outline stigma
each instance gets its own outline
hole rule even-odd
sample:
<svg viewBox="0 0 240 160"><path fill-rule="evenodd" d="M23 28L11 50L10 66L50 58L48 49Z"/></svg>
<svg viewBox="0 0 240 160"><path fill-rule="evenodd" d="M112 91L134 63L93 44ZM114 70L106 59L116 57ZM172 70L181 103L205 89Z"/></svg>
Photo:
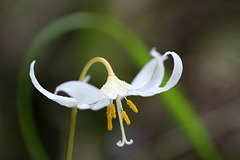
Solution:
<svg viewBox="0 0 240 160"><path fill-rule="evenodd" d="M122 139L117 142L117 146L122 147L126 144L129 145L133 143L133 141L132 139L128 140L127 139L124 128L123 121L125 121L127 125L130 125L130 120L127 114L123 109L120 96L118 95L116 99L116 102L117 110L116 110L115 105L114 105L112 100L111 99L111 103L107 108L107 113L106 111L107 117L107 127L110 132L113 128L112 119L116 119L116 111L117 111L118 117L119 117L119 121L122 137ZM127 103L132 110L136 113L138 112L138 110L136 106L134 105L132 101L128 100L127 99Z"/></svg>

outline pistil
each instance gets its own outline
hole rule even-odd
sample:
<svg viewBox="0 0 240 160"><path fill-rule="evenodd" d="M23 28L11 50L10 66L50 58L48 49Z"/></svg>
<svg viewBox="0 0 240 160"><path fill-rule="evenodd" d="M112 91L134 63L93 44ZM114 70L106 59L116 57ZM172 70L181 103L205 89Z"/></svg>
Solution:
<svg viewBox="0 0 240 160"><path fill-rule="evenodd" d="M123 123L121 116L121 114L123 110L120 97L119 94L116 99L117 109L119 120L121 130L122 136L122 140L119 140L116 144L120 147L124 146L124 144L125 144L129 145L133 143L133 140L131 139L128 141L126 137L124 128Z"/></svg>

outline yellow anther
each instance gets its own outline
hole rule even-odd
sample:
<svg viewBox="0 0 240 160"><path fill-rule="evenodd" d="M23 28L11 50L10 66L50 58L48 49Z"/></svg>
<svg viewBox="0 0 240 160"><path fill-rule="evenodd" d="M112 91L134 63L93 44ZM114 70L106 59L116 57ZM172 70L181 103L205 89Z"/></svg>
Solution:
<svg viewBox="0 0 240 160"><path fill-rule="evenodd" d="M111 106L110 104L107 108L107 113L106 111L107 115L111 115Z"/></svg>
<svg viewBox="0 0 240 160"><path fill-rule="evenodd" d="M108 125L108 130L111 131L113 127L112 122L112 116L111 115L107 115Z"/></svg>
<svg viewBox="0 0 240 160"><path fill-rule="evenodd" d="M131 100L127 100L127 103L130 107L135 113L138 113L138 108L137 110L136 104L135 106Z"/></svg>
<svg viewBox="0 0 240 160"><path fill-rule="evenodd" d="M108 123L108 130L111 131L113 127L112 122L112 118L114 118L115 120L116 116L116 112L115 105L113 104L109 105L107 108L107 113L106 111Z"/></svg>
<svg viewBox="0 0 240 160"><path fill-rule="evenodd" d="M115 120L116 117L116 112L115 105L113 104L111 106L112 116Z"/></svg>
<svg viewBox="0 0 240 160"><path fill-rule="evenodd" d="M124 119L127 125L130 125L130 121L125 111L122 111L121 114L122 122L123 120Z"/></svg>

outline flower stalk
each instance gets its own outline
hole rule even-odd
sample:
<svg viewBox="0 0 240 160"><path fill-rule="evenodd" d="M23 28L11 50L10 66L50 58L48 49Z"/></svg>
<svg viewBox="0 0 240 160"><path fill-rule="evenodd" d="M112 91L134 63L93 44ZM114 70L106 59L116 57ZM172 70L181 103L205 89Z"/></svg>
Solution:
<svg viewBox="0 0 240 160"><path fill-rule="evenodd" d="M106 67L108 74L108 76L115 75L109 63L108 62L108 61L101 57L96 57L94 58L93 58L87 62L87 63L84 67L79 78L79 81L83 81L83 80L85 77L88 70L92 65L93 64L97 62L101 62Z"/></svg>
<svg viewBox="0 0 240 160"><path fill-rule="evenodd" d="M70 127L69 132L68 142L67 147L66 160L72 160L73 145L74 143L75 128L77 113L77 108L78 110L77 106L76 106L72 108L71 117Z"/></svg>
<svg viewBox="0 0 240 160"><path fill-rule="evenodd" d="M74 143L75 128L76 124L77 110L78 109L76 105L75 107L72 108L71 117L70 127L69 131L68 142L67 147L66 160L72 160L73 147ZM84 67L80 75L79 80L79 81L83 81L85 77L87 72L92 65L97 62L101 62L106 68L109 76L111 75L115 75L108 61L101 57L95 57L88 61L86 65Z"/></svg>

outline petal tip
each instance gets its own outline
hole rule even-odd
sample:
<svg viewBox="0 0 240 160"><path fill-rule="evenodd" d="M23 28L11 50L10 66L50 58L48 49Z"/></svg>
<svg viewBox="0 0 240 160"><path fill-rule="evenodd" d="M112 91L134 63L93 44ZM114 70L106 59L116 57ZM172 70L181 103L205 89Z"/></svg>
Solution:
<svg viewBox="0 0 240 160"><path fill-rule="evenodd" d="M156 50L156 47L153 47L150 51L150 55L153 57L157 57L161 54Z"/></svg>
<svg viewBox="0 0 240 160"><path fill-rule="evenodd" d="M29 76L30 74L31 79L33 75L34 77L34 65L36 61L35 60L31 62Z"/></svg>
<svg viewBox="0 0 240 160"><path fill-rule="evenodd" d="M164 53L166 54L164 55L173 54L178 54L176 52L172 51L168 51Z"/></svg>
<svg viewBox="0 0 240 160"><path fill-rule="evenodd" d="M36 61L34 59L31 63L31 66L35 64Z"/></svg>

